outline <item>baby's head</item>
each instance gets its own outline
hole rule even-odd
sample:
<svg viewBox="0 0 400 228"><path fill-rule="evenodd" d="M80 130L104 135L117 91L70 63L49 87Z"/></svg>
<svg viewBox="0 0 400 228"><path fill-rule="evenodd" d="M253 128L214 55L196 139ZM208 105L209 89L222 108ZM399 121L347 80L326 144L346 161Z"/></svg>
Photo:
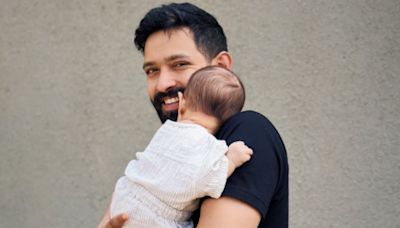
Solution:
<svg viewBox="0 0 400 228"><path fill-rule="evenodd" d="M181 116L180 120L191 117L187 115L185 117L184 115L186 111L190 111L191 114L196 113L200 113L207 114L204 116L214 117L217 121L217 128L230 117L239 112L240 112L243 107L245 99L245 93L243 85L239 78L231 71L225 68L214 66L207 66L196 71L191 77L185 89L183 97L180 102L180 106L184 105L184 109L180 108L179 115Z"/></svg>

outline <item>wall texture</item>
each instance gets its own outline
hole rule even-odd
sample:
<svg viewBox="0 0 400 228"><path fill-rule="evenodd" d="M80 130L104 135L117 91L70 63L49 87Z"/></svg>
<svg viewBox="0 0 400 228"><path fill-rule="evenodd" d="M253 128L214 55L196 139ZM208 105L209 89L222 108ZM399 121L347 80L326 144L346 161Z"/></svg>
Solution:
<svg viewBox="0 0 400 228"><path fill-rule="evenodd" d="M369 1L365 0L343 1L314 0L280 1L198 1L194 2L216 16L225 29L234 59L234 70L243 78L248 94L246 109L255 109L269 117L279 130L287 146L290 165L290 227L347 227L400 228L400 109L400 4L398 0ZM95 227L109 203L114 184L135 152L143 149L160 123L147 98L144 75L141 69L142 57L132 46L132 34L140 19L152 7L164 1L127 0L101 1L0 0L0 219L0 227Z"/></svg>

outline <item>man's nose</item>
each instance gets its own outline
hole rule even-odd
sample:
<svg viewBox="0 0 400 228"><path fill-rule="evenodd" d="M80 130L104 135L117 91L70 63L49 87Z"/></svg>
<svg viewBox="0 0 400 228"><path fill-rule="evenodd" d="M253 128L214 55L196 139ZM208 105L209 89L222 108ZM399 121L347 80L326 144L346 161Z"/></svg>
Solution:
<svg viewBox="0 0 400 228"><path fill-rule="evenodd" d="M173 77L172 73L167 70L161 70L159 76L157 84L157 90L160 92L165 92L172 88L176 87L177 83L174 76Z"/></svg>

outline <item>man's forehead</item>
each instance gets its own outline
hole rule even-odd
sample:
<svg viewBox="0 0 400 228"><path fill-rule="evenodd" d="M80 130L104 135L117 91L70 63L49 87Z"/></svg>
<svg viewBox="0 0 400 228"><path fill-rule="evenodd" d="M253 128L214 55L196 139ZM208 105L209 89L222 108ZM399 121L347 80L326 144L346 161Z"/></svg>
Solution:
<svg viewBox="0 0 400 228"><path fill-rule="evenodd" d="M198 49L194 41L190 30L186 28L182 28L178 29L163 31L159 31L154 33L149 36L146 42L144 52L144 65L148 65L151 63L155 63L168 61L176 59L182 59L184 58L189 60L191 59L204 58L204 56Z"/></svg>
<svg viewBox="0 0 400 228"><path fill-rule="evenodd" d="M180 33L184 34L189 38L193 40L193 33L190 28L186 27L176 27L178 28L174 28L162 30L162 31L166 36L170 37L175 34L180 34Z"/></svg>
<svg viewBox="0 0 400 228"><path fill-rule="evenodd" d="M153 47L156 43L157 44L164 42L172 42L176 40L188 42L192 41L194 45L194 38L193 34L190 29L184 27L182 28L177 28L165 30L161 30L153 33L149 35L145 43L144 51L149 48Z"/></svg>
<svg viewBox="0 0 400 228"><path fill-rule="evenodd" d="M177 50L181 49L184 50L189 49L198 50L192 33L189 29L185 28L180 28L182 29L164 30L158 31L151 34L147 39L145 43L144 50L144 55L154 54L154 52L161 51L158 49L165 49L172 50L177 49ZM173 53L176 54L178 53Z"/></svg>

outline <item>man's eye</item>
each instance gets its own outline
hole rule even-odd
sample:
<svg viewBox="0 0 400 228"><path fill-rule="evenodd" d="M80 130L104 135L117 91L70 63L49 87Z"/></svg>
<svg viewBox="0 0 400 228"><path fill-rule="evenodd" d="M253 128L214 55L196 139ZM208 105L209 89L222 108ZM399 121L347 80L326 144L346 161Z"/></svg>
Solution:
<svg viewBox="0 0 400 228"><path fill-rule="evenodd" d="M157 72L158 70L155 68L149 68L145 70L146 75L150 76L151 75Z"/></svg>
<svg viewBox="0 0 400 228"><path fill-rule="evenodd" d="M175 63L174 66L175 67L180 67L188 65L188 63L184 62L177 62L179 63Z"/></svg>

